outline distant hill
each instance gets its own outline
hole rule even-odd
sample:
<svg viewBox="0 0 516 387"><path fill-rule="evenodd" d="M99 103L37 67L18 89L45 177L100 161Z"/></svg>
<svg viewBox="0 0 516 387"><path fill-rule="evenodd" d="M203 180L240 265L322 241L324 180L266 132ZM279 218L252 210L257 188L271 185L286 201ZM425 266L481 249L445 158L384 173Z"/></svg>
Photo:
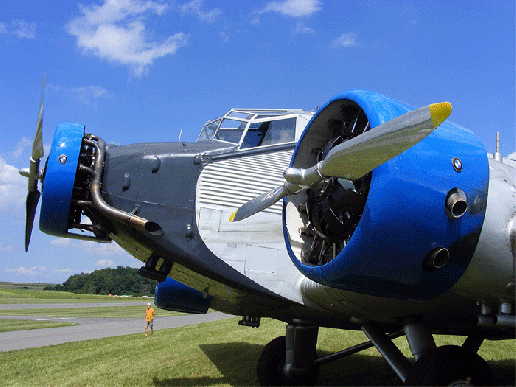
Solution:
<svg viewBox="0 0 516 387"><path fill-rule="evenodd" d="M69 291L78 294L101 294L105 295L109 294L118 295L153 295L157 284L157 281L140 276L137 269L129 267L118 266L116 269L109 268L97 270L91 273L87 273L75 274L69 277L63 284L45 286L44 290Z"/></svg>

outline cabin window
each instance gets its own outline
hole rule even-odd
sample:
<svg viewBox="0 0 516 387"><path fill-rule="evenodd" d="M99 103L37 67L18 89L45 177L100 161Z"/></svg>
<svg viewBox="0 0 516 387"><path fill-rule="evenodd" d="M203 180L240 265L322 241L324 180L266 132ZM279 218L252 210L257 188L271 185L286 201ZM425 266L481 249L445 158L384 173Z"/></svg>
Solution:
<svg viewBox="0 0 516 387"><path fill-rule="evenodd" d="M263 145L270 145L291 142L295 140L296 118L290 118L283 120L277 120L260 123L251 123L241 146L242 149L255 147Z"/></svg>

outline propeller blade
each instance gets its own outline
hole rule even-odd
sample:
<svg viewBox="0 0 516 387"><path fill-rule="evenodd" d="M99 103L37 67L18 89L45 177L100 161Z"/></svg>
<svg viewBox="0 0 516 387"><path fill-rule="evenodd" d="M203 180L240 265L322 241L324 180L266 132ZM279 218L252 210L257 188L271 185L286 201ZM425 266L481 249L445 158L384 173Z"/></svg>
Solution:
<svg viewBox="0 0 516 387"><path fill-rule="evenodd" d="M275 188L249 201L242 206L230 216L230 221L239 221L244 219L269 207L284 197L298 192L302 187L285 182L284 185Z"/></svg>
<svg viewBox="0 0 516 387"><path fill-rule="evenodd" d="M28 178L28 194L26 200L26 217L25 240L25 250L27 253L33 227L36 211L40 196L40 192L38 190L38 180L41 179L41 173L39 169L40 160L44 154L42 135L44 96L45 76L44 74L38 117L35 134L33 141L32 151L30 161L30 165L28 169L24 169L19 171L20 174Z"/></svg>
<svg viewBox="0 0 516 387"><path fill-rule="evenodd" d="M354 181L368 173L380 165L397 156L425 138L447 118L451 112L451 104L445 102L426 106L404 114L386 122L373 129L340 144L332 149L328 154L326 158L311 168L305 169L289 168L285 173L285 179L292 184L307 186L328 177L339 177Z"/></svg>
<svg viewBox="0 0 516 387"><path fill-rule="evenodd" d="M230 216L230 221L240 221L270 206L287 195L294 194L328 177L339 177L351 180L355 180L370 172L377 167L400 154L422 140L441 124L451 114L451 103L445 102L426 106L404 114L382 124L375 128L336 146L328 154L326 158L312 167L307 169L293 168L288 168L284 175L286 181L283 186L278 187L253 199L242 206Z"/></svg>
<svg viewBox="0 0 516 387"><path fill-rule="evenodd" d="M29 191L27 196L26 203L26 218L25 241L25 250L27 253L30 240L35 216L38 202L40 197L40 192L36 190L37 191Z"/></svg>
<svg viewBox="0 0 516 387"><path fill-rule="evenodd" d="M36 128L36 130L33 142L32 153L31 157L34 161L38 160L42 158L44 154L42 135L43 116L44 106L44 93L45 79L45 75L44 75L41 98L40 100L39 113Z"/></svg>

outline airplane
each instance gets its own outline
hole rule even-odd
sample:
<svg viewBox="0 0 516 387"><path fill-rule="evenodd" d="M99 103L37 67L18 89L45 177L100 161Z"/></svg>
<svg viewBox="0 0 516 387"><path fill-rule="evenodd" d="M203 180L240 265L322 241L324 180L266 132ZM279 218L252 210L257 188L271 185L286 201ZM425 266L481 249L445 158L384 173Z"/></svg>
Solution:
<svg viewBox="0 0 516 387"><path fill-rule="evenodd" d="M238 324L257 328L263 316L286 323L285 335L268 342L258 360L257 373L260 385L314 385L321 365L375 346L405 385L491 385L493 373L477 352L484 340L515 339L516 161L501 156L498 147L492 155L471 131L448 121L452 105L446 102L415 108L372 91L348 90L337 94L315 112L295 109L235 109L205 124L196 142L147 143L119 146L106 144L102 138L85 132L84 124L64 122L57 126L50 153L41 171L39 164L43 156L42 130L43 92L29 169L19 171L29 179L25 247L27 251L42 184L39 230L54 236L98 242L114 242L143 263L139 274L159 280L154 301L159 308L205 314L209 308L242 317ZM316 349L319 327L363 331L369 340L328 356L317 357ZM433 334L465 335L464 345L436 346ZM414 358L405 357L393 340L405 335Z"/></svg>

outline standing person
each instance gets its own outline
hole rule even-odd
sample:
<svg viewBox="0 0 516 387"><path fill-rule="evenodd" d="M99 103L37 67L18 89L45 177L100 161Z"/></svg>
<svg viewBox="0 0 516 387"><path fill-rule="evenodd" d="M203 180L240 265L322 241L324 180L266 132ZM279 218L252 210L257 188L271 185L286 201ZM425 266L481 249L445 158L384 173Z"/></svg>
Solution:
<svg viewBox="0 0 516 387"><path fill-rule="evenodd" d="M155 316L155 312L150 303L147 304L146 315L145 335L146 339L147 337L147 333L149 325L150 327L150 334L152 337L153 331L153 321Z"/></svg>

